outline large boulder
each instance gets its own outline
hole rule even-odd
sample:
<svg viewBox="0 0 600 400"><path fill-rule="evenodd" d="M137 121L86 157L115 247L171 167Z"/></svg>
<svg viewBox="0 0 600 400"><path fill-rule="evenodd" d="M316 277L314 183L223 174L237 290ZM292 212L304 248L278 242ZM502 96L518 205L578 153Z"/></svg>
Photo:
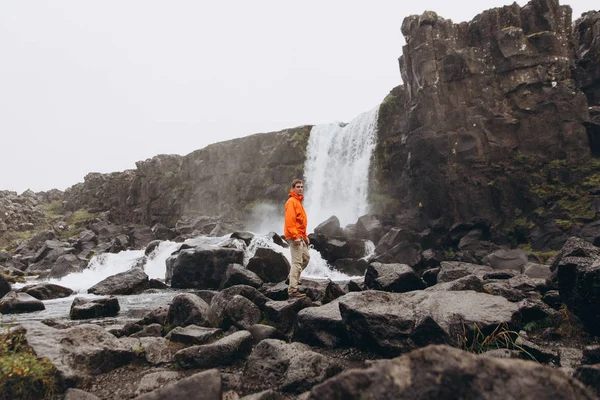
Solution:
<svg viewBox="0 0 600 400"><path fill-rule="evenodd" d="M135 351L128 345L122 342L99 325L86 324L66 329L56 329L37 322L29 322L21 324L25 330L24 336L27 343L33 350L38 357L47 357L56 368L61 382L65 387L80 386L86 383L91 376L107 372L133 361L137 357Z"/></svg>
<svg viewBox="0 0 600 400"><path fill-rule="evenodd" d="M228 365L239 359L245 359L252 349L253 342L252 335L247 331L238 331L213 343L196 346L192 346L179 351L175 355L175 359L179 366L187 369L192 368L210 368Z"/></svg>
<svg viewBox="0 0 600 400"><path fill-rule="evenodd" d="M245 285L236 285L223 290L212 297L210 307L215 318L215 326L228 328L232 323L228 315L228 305L237 295L242 296L249 300L262 310L265 304L269 299L252 287Z"/></svg>
<svg viewBox="0 0 600 400"><path fill-rule="evenodd" d="M243 264L243 253L241 250L229 248L218 248L206 246L200 246L198 247L181 250L174 255L168 258L166 262L167 266L166 280L171 282L171 287L178 288L217 289L220 285L227 270L228 265L234 263Z"/></svg>
<svg viewBox="0 0 600 400"><path fill-rule="evenodd" d="M341 287L336 283L329 279L303 278L298 288L299 291L305 294L313 301L318 301L322 304L326 304L345 294Z"/></svg>
<svg viewBox="0 0 600 400"><path fill-rule="evenodd" d="M492 253L487 256L487 261L491 267L497 270L514 270L520 273L523 272L523 267L529 261L527 252L521 249L501 249Z"/></svg>
<svg viewBox="0 0 600 400"><path fill-rule="evenodd" d="M5 314L11 314L32 312L44 310L45 308L44 304L39 300L25 293L21 293L12 291L0 299L0 313Z"/></svg>
<svg viewBox="0 0 600 400"><path fill-rule="evenodd" d="M593 260L589 258L567 257L562 259L558 265L557 274L559 291L561 298L570 310L581 319L591 332L597 335L600 334L600 314L598 311L600 308L600 258Z"/></svg>
<svg viewBox="0 0 600 400"><path fill-rule="evenodd" d="M166 339L176 342L192 345L201 345L213 341L222 335L222 329L202 327L194 325L189 325L185 327L177 327L169 332L166 336Z"/></svg>
<svg viewBox="0 0 600 400"><path fill-rule="evenodd" d="M287 344L286 342L274 339L267 339L260 342L254 349L248 359L243 374L243 381L245 386L250 389L265 387L271 387L285 392L298 394L310 389L314 385L340 372L341 366L337 362L311 350L308 346L301 343L295 343Z"/></svg>
<svg viewBox="0 0 600 400"><path fill-rule="evenodd" d="M283 281L288 277L290 269L290 264L284 255L269 248L258 247L252 258L248 262L247 269L260 277L263 282L278 282Z"/></svg>
<svg viewBox="0 0 600 400"><path fill-rule="evenodd" d="M169 383L151 392L142 395L135 398L135 400L160 400L164 399L183 400L187 399L208 400L222 400L222 386L221 373L215 369L201 372L174 382Z"/></svg>
<svg viewBox="0 0 600 400"><path fill-rule="evenodd" d="M422 264L422 250L419 244L407 241L401 241L393 247L385 252L376 256L374 260L381 263L399 263L408 265L413 268L420 269Z"/></svg>
<svg viewBox="0 0 600 400"><path fill-rule="evenodd" d="M227 304L225 308L225 314L227 317L228 322L241 329L247 329L252 326L259 323L262 319L262 312L254 303L245 297L236 294Z"/></svg>
<svg viewBox="0 0 600 400"><path fill-rule="evenodd" d="M447 346L439 345L431 345L394 359L381 361L366 369L353 369L342 373L312 388L308 400L354 399L358 400L377 399L427 400L450 399L487 399L491 400L516 399L595 399L596 397L578 381L555 369L527 361L480 356Z"/></svg>
<svg viewBox="0 0 600 400"><path fill-rule="evenodd" d="M188 325L195 325L203 327L212 327L216 326L215 321L215 316L210 306L206 302L196 295L189 293L181 293L174 297L169 307L165 322L172 326L179 326L184 327Z"/></svg>
<svg viewBox="0 0 600 400"><path fill-rule="evenodd" d="M255 273L249 270L242 265L238 264L230 264L227 268L226 272L220 285L220 289L222 289L233 286L238 285L246 285L251 286L257 288L261 286L263 282L259 276Z"/></svg>
<svg viewBox="0 0 600 400"><path fill-rule="evenodd" d="M318 225L314 230L315 233L324 235L328 237L332 237L343 236L343 231L340 225L340 221L336 216L332 216L323 222Z"/></svg>
<svg viewBox="0 0 600 400"><path fill-rule="evenodd" d="M312 305L312 302L309 297L302 297L304 298L291 299L287 301L269 301L265 304L264 309L265 316L271 323L274 326L278 329L284 332L291 330L295 323L299 311Z"/></svg>
<svg viewBox="0 0 600 400"><path fill-rule="evenodd" d="M130 270L111 276L105 279L88 289L88 293L100 295L126 295L139 293L149 288L149 279L147 274L140 268L131 268Z"/></svg>
<svg viewBox="0 0 600 400"><path fill-rule="evenodd" d="M26 293L39 300L47 300L67 297L73 294L73 290L59 285L44 282L33 285L29 285L22 288L18 291Z"/></svg>
<svg viewBox="0 0 600 400"><path fill-rule="evenodd" d="M330 263L334 263L340 259L349 259L347 258L357 259L365 256L365 241L360 239L356 239L341 237L330 237L320 234L311 234L309 237L311 243L324 259Z"/></svg>
<svg viewBox="0 0 600 400"><path fill-rule="evenodd" d="M333 348L342 346L347 344L348 340L339 307L338 301L334 300L332 303L318 307L308 307L298 312L293 334L294 340L306 343L310 345Z"/></svg>
<svg viewBox="0 0 600 400"><path fill-rule="evenodd" d="M418 291L406 293L390 293L378 291L352 292L338 299L343 322L352 343L359 347L367 348L387 354L398 354L424 345L446 343L458 346L473 337L475 330L488 335L501 324L509 329L518 329L520 325L519 306L501 297L470 291Z"/></svg>
<svg viewBox="0 0 600 400"><path fill-rule="evenodd" d="M415 290L421 290L425 288L425 283L418 276L415 272L409 265L401 264L384 264L376 262L369 265L365 273L365 285L368 289L381 290L391 292L407 292Z"/></svg>
<svg viewBox="0 0 600 400"><path fill-rule="evenodd" d="M488 266L474 264L463 262L449 261L445 261L440 264L440 269L437 275L437 282L440 283L448 282L470 275L475 275L484 280L486 274L494 272L495 270Z"/></svg>
<svg viewBox="0 0 600 400"><path fill-rule="evenodd" d="M114 296L101 298L89 299L77 297L73 300L70 310L70 318L74 320L87 319L116 316L120 310L118 299Z"/></svg>

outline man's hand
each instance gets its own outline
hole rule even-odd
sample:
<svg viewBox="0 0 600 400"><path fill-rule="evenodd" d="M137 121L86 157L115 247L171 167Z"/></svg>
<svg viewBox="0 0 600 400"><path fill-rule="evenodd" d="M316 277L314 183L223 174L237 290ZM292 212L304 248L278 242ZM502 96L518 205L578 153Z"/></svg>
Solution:
<svg viewBox="0 0 600 400"><path fill-rule="evenodd" d="M298 239L294 239L294 242L299 245L300 243L301 245L301 240L303 239L299 238L296 238Z"/></svg>

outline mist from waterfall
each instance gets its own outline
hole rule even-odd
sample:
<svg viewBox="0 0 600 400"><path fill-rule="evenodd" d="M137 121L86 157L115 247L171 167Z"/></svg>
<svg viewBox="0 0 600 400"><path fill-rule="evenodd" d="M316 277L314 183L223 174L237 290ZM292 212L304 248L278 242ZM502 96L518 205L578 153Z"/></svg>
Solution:
<svg viewBox="0 0 600 400"><path fill-rule="evenodd" d="M314 126L311 131L307 149L307 156L305 164L305 198L304 203L308 216L308 231L310 232L319 224L333 215L337 216L342 227L351 223L355 223L360 216L368 213L368 183L370 162L376 145L378 106L372 110L356 117L348 124L333 123Z"/></svg>

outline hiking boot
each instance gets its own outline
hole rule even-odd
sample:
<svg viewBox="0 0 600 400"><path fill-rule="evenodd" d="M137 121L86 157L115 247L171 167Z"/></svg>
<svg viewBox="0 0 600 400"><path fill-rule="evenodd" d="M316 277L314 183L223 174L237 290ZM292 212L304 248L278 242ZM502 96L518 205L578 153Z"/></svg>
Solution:
<svg viewBox="0 0 600 400"><path fill-rule="evenodd" d="M291 298L302 298L307 296L305 294L298 291L291 291L289 292L288 293L288 297Z"/></svg>

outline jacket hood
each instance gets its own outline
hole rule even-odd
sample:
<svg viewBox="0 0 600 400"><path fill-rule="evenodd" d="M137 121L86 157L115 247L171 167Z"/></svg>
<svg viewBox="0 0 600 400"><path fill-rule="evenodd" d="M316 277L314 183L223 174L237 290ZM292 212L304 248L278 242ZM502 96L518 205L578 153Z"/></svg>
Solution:
<svg viewBox="0 0 600 400"><path fill-rule="evenodd" d="M290 189L290 191L288 195L289 198L293 197L297 199L301 202L302 202L304 197L303 195L299 195L292 189Z"/></svg>

